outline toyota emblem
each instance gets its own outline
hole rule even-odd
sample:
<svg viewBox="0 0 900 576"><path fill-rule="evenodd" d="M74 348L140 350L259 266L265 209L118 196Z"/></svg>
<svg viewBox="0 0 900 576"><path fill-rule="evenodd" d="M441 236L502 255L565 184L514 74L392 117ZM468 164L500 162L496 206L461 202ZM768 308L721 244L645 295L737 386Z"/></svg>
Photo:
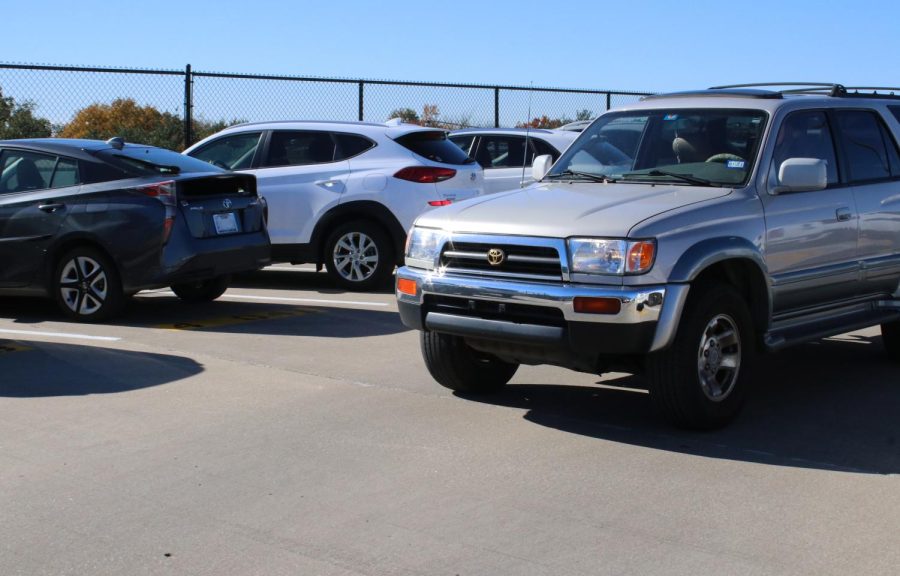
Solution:
<svg viewBox="0 0 900 576"><path fill-rule="evenodd" d="M498 248L491 248L487 254L487 259L490 265L497 266L503 263L505 259L505 254L503 250Z"/></svg>
<svg viewBox="0 0 900 576"><path fill-rule="evenodd" d="M226 198L222 202L222 206L226 209L228 209L232 207L232 202L231 200Z"/></svg>

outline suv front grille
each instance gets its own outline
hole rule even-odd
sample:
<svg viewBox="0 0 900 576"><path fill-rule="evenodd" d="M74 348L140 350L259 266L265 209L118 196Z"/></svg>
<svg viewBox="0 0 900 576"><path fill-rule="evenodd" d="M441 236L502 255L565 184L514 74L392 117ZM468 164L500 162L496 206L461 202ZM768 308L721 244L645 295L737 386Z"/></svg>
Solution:
<svg viewBox="0 0 900 576"><path fill-rule="evenodd" d="M441 254L440 265L445 272L450 273L529 280L562 281L563 273L559 250L555 246L522 244L505 242L501 238L496 242L477 242L459 241L455 239L445 245Z"/></svg>

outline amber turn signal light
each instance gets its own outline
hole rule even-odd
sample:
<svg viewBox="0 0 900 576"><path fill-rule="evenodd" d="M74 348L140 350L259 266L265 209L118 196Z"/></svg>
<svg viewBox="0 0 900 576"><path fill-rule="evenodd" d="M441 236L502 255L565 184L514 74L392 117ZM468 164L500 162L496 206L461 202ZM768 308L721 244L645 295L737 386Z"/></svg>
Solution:
<svg viewBox="0 0 900 576"><path fill-rule="evenodd" d="M418 295L417 294L417 284L415 280L401 278L397 280L397 291L403 294L414 296Z"/></svg>
<svg viewBox="0 0 900 576"><path fill-rule="evenodd" d="M580 313L606 314L610 315L619 313L621 309L621 300L614 298L578 297L574 298L574 311Z"/></svg>

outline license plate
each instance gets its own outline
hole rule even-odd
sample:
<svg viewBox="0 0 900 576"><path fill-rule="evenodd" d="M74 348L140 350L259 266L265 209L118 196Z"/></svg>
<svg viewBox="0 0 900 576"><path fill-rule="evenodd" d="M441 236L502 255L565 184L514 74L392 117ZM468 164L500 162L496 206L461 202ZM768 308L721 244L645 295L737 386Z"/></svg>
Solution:
<svg viewBox="0 0 900 576"><path fill-rule="evenodd" d="M213 220L217 234L223 234L234 233L239 231L236 218L234 212L229 212L225 213L219 213L213 214Z"/></svg>

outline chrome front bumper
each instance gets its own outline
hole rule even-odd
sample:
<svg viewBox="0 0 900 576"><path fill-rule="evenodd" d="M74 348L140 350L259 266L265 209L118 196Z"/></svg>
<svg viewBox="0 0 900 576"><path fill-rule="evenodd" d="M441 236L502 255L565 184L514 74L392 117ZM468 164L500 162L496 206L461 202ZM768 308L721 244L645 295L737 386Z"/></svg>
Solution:
<svg viewBox="0 0 900 576"><path fill-rule="evenodd" d="M402 304L422 306L426 295L434 295L503 303L512 303L547 307L559 309L567 322L592 323L625 326L655 322L656 328L649 351L659 350L669 345L674 336L689 287L687 284L677 284L642 286L610 286L564 283L557 284L515 281L459 275L452 276L404 266L399 269L396 276L398 281L402 279L415 281L417 288L415 296L396 291L398 301ZM577 297L602 298L614 298L622 302L619 314L597 314L575 312L573 300Z"/></svg>

